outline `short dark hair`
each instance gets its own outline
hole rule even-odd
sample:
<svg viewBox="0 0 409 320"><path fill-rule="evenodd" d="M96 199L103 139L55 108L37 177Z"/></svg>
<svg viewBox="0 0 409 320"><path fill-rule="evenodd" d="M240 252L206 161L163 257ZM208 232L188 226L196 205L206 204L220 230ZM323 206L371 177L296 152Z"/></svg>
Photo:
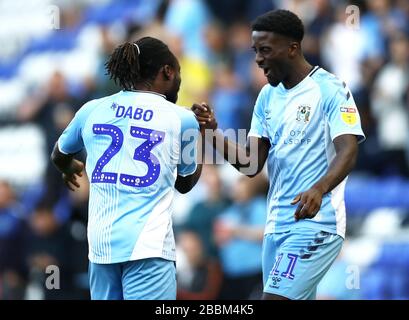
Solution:
<svg viewBox="0 0 409 320"><path fill-rule="evenodd" d="M280 9L271 11L259 16L253 21L252 26L252 31L264 31L273 32L295 40L301 42L303 38L304 34L304 27L302 22L297 15L292 12L287 10L282 10Z"/></svg>
<svg viewBox="0 0 409 320"><path fill-rule="evenodd" d="M117 47L111 55L105 66L108 74L116 83L120 85L126 90L132 90L137 82L138 83L155 79L161 67L168 65L175 67L178 65L177 59L169 49L167 45L160 40L152 37L144 37L133 43L127 42Z"/></svg>

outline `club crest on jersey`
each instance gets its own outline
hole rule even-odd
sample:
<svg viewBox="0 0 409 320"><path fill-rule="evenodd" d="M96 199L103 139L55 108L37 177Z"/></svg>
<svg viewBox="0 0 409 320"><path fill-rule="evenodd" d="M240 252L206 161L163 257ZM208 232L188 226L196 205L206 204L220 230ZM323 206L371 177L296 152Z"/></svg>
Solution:
<svg viewBox="0 0 409 320"><path fill-rule="evenodd" d="M350 106L348 107L342 106L341 108L340 106L341 117L342 121L346 124L350 126L354 126L357 122L357 111L355 107Z"/></svg>
<svg viewBox="0 0 409 320"><path fill-rule="evenodd" d="M311 107L305 105L302 105L298 106L296 121L302 121L305 123L309 122L310 118L310 115Z"/></svg>

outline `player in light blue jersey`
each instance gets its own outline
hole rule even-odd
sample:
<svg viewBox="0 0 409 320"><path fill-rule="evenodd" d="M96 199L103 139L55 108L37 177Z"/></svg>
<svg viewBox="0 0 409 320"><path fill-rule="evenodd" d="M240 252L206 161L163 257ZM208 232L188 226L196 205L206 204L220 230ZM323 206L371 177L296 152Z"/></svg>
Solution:
<svg viewBox="0 0 409 320"><path fill-rule="evenodd" d="M356 161L359 143L366 138L361 128L359 114L353 98L345 83L318 66L313 67L303 57L301 46L304 30L301 20L289 10L275 10L260 16L252 24L252 45L256 55L256 63L262 68L269 83L261 90L255 105L246 149L229 141L216 131L212 137L215 148L224 154L226 161L234 154L239 161L230 163L249 176L254 176L262 170L266 160L270 184L268 199L268 211L263 248L263 278L264 290L263 299L313 299L319 282L340 252L345 234L346 217L344 195L346 180ZM206 104L192 106L194 111L203 128L217 129L217 123L210 109Z"/></svg>
<svg viewBox="0 0 409 320"><path fill-rule="evenodd" d="M84 148L88 154L85 168L90 184L88 230L90 291L92 299L176 299L175 246L171 216L175 188L182 193L189 192L200 178L201 164L197 164L196 160L199 125L192 112L176 105L177 97L181 81L179 63L166 44L154 38L144 37L133 43L126 43L116 48L106 65L108 74L123 87L122 91L110 96L88 102L76 114L57 142L51 157L58 169L62 171L64 181L71 190L80 187L77 180L84 168L84 164L73 157Z"/></svg>

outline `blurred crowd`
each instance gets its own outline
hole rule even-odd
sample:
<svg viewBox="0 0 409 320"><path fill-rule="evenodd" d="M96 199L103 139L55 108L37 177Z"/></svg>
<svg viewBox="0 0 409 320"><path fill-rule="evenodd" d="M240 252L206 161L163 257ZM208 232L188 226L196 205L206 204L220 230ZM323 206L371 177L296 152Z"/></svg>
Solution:
<svg viewBox="0 0 409 320"><path fill-rule="evenodd" d="M359 193L359 203L370 203L377 211L350 207L351 217L348 221L349 239L342 255L323 281L319 296L326 298L409 299L409 256L390 262L390 249L400 254L409 248L408 229L409 205L402 190L408 190L409 166L409 0L367 0L345 1L317 0L110 0L26 0L23 5L11 0L0 0L0 299L88 299L86 223L87 219L88 183L85 177L78 192L70 192L63 186L60 175L48 160L55 142L78 109L87 101L114 93L120 90L105 74L104 63L118 44L149 35L163 40L178 57L181 67L182 82L178 104L188 108L195 102L207 101L214 108L220 129L249 129L254 101L267 80L254 62L254 54L251 49L251 21L258 15L274 8L286 8L298 14L305 24L304 53L311 64L320 66L335 74L349 85L361 114L362 126L368 140L361 145L357 166L351 177L351 203ZM197 186L189 194L175 197L174 224L177 243L178 299L258 299L262 293L261 272L261 250L266 212L267 172L252 180L236 174L230 166L207 164ZM60 290L48 290L45 286L47 276L46 269L50 264L60 267ZM393 201L387 208L365 195L374 180L381 186L373 192L381 198L385 190ZM361 283L350 289L345 283L350 275L347 270L351 265L359 267ZM392 267L392 280L385 278L384 268ZM351 8L356 15L351 24Z"/></svg>

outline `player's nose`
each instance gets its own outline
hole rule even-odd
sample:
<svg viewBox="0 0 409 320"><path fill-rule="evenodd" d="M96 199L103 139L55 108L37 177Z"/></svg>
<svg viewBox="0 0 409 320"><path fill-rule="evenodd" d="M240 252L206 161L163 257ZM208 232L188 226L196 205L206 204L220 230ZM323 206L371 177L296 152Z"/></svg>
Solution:
<svg viewBox="0 0 409 320"><path fill-rule="evenodd" d="M264 62L264 58L260 53L256 53L255 60L255 61L258 65L260 68L263 62Z"/></svg>

